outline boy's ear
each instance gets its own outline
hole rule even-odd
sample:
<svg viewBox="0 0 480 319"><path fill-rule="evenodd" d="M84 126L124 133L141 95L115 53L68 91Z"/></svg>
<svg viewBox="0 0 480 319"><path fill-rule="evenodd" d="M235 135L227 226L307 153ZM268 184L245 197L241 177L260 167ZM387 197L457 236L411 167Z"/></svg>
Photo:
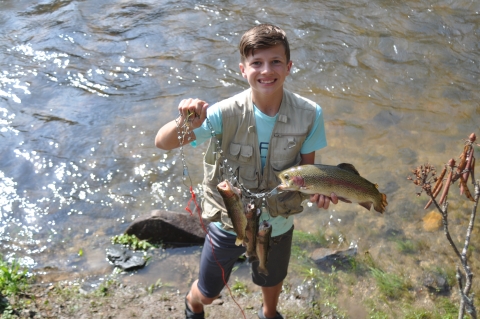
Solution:
<svg viewBox="0 0 480 319"><path fill-rule="evenodd" d="M239 67L242 75L245 79L247 77L245 73L245 65L244 67L243 63L239 63Z"/></svg>
<svg viewBox="0 0 480 319"><path fill-rule="evenodd" d="M291 60L290 60L287 64L287 69L289 73L292 67L293 63Z"/></svg>

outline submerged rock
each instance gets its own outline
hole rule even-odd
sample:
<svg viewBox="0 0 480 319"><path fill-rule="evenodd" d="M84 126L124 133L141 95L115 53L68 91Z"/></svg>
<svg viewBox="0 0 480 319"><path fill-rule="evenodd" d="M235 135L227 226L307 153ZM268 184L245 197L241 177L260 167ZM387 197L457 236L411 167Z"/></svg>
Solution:
<svg viewBox="0 0 480 319"><path fill-rule="evenodd" d="M441 273L435 272L425 272L423 275L423 282L424 286L432 293L441 294L449 293L450 287L448 283L448 279L446 275Z"/></svg>
<svg viewBox="0 0 480 319"><path fill-rule="evenodd" d="M162 244L179 247L197 245L202 245L204 242L205 234L198 216L187 213L183 213L171 211L155 210L148 214L137 218L127 229L125 233L129 235L134 235L141 240L145 240L151 243ZM203 224L207 227L209 221L202 219Z"/></svg>
<svg viewBox="0 0 480 319"><path fill-rule="evenodd" d="M357 248L353 247L345 250L336 250L325 248L319 248L313 251L311 255L312 260L322 269L326 271L331 270L332 266L338 269L346 269L352 267L351 258L357 254Z"/></svg>

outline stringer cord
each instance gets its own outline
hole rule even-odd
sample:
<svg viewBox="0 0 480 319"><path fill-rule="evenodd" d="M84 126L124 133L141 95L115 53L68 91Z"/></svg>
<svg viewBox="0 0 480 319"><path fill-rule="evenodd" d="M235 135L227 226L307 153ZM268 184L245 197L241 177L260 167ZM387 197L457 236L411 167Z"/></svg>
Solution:
<svg viewBox="0 0 480 319"><path fill-rule="evenodd" d="M185 210L189 212L192 217L193 215L191 208L190 210L190 205L193 200L202 228L209 239L212 250L212 254L218 266L221 270L222 274L222 279L225 286L228 290L230 296L234 302L240 310L244 318L245 319L247 318L242 308L234 297L232 292L226 280L225 276L225 272L222 266L218 260L215 254L213 243L211 236L208 236L208 231L203 223L203 219L201 215L201 210L196 200L196 195L193 189L190 185L190 191L191 197L189 201Z"/></svg>

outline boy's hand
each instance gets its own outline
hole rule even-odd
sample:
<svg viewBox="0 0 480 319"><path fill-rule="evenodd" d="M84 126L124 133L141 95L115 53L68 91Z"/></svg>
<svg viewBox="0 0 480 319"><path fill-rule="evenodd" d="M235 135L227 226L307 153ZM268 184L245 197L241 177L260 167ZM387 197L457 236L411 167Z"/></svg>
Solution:
<svg viewBox="0 0 480 319"><path fill-rule="evenodd" d="M331 193L330 197L324 195L318 194L314 194L310 195L310 202L314 203L316 204L318 208L328 209L331 201L334 205L338 203L338 198L336 194L335 193Z"/></svg>
<svg viewBox="0 0 480 319"><path fill-rule="evenodd" d="M191 126L192 130L193 129L200 127L205 120L206 119L208 103L202 100L189 98L181 101L178 107L179 112L182 118L186 120Z"/></svg>

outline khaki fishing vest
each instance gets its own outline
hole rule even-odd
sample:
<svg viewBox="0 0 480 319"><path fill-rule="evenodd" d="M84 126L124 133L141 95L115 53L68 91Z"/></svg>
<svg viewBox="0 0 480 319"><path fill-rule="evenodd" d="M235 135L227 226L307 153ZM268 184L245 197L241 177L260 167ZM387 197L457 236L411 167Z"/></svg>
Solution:
<svg viewBox="0 0 480 319"><path fill-rule="evenodd" d="M261 167L261 162L251 92L250 88L243 92L223 101L219 102L222 114L223 133L210 140L209 146L204 158L204 175L203 186L202 217L212 221L221 221L226 229L232 229L231 222L227 215L223 200L215 187L225 179L230 177L233 172L243 186L254 193L269 191L279 185L280 181L276 174L283 170L299 164L301 160L300 150L305 140L312 128L316 117L315 103L298 95L285 90L274 128L270 140L269 148L263 173ZM303 197L299 192L287 192L269 197L264 204L271 216L282 216L287 218L291 215L302 212L303 208L301 204ZM222 154L217 153L217 144L221 146ZM257 205L263 204L257 200Z"/></svg>

